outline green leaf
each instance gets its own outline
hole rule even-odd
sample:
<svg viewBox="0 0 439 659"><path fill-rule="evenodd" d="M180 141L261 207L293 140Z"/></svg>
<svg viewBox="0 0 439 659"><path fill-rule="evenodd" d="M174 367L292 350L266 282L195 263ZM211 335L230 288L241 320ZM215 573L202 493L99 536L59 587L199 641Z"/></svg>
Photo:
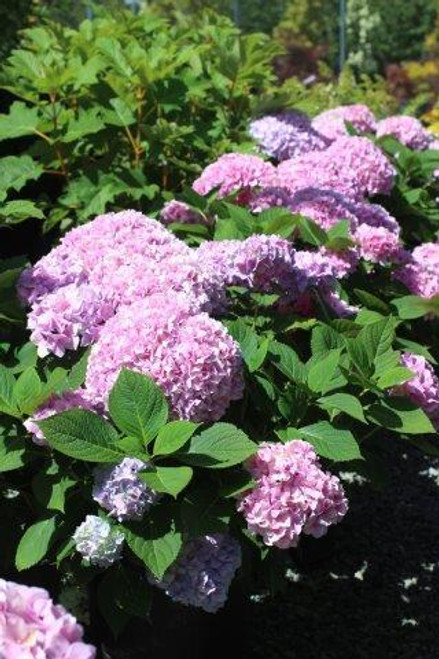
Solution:
<svg viewBox="0 0 439 659"><path fill-rule="evenodd" d="M318 455L337 462L354 460L362 458L359 445L350 431L336 428L326 421L322 421L299 429L291 428L286 429L286 440L300 438L308 442L313 445Z"/></svg>
<svg viewBox="0 0 439 659"><path fill-rule="evenodd" d="M200 425L189 421L180 420L170 422L161 428L157 436L154 446L154 455L169 455L181 449L192 436Z"/></svg>
<svg viewBox="0 0 439 659"><path fill-rule="evenodd" d="M335 330L328 325L320 324L312 329L311 342L311 347L313 355L320 354L325 354L330 350L339 348L343 348L344 344L343 337Z"/></svg>
<svg viewBox="0 0 439 659"><path fill-rule="evenodd" d="M113 108L114 112L108 111L105 115L105 121L110 124L125 127L135 123L136 119L133 113L130 108L124 100L120 98L114 98L110 100L110 104Z"/></svg>
<svg viewBox="0 0 439 659"><path fill-rule="evenodd" d="M392 300L392 303L397 309L399 317L404 320L415 319L430 314L439 315L439 296L436 296L430 299L425 299L414 295L410 295Z"/></svg>
<svg viewBox="0 0 439 659"><path fill-rule="evenodd" d="M15 384L13 396L21 411L27 414L31 414L34 412L40 401L39 399L42 392L42 384L35 368L32 367L25 370L18 378Z"/></svg>
<svg viewBox="0 0 439 659"><path fill-rule="evenodd" d="M395 321L392 317L388 317L378 322L367 325L361 329L355 341L363 344L369 359L369 363L376 364L384 355L390 351L395 334Z"/></svg>
<svg viewBox="0 0 439 659"><path fill-rule="evenodd" d="M0 435L0 473L11 471L22 468L28 460L29 454L26 452L27 444L25 439L21 437L2 435Z"/></svg>
<svg viewBox="0 0 439 659"><path fill-rule="evenodd" d="M257 449L257 445L249 439L245 433L231 424L219 422L213 425L209 428L192 438L188 450L184 453L180 454L182 459L190 464L203 467L212 468L226 468L242 462L255 453Z"/></svg>
<svg viewBox="0 0 439 659"><path fill-rule="evenodd" d="M87 350L71 369L68 378L68 388L72 390L78 389L84 383L86 375L89 355L91 351Z"/></svg>
<svg viewBox="0 0 439 659"><path fill-rule="evenodd" d="M11 106L8 114L0 114L0 140L10 139L24 136L34 134L37 128L39 121L39 109L36 107L31 108L25 105L23 102L15 101Z"/></svg>
<svg viewBox="0 0 439 659"><path fill-rule="evenodd" d="M6 224L13 224L21 222L26 219L30 218L43 219L45 214L37 207L35 203L27 200L14 200L4 204L0 211L0 217L6 218Z"/></svg>
<svg viewBox="0 0 439 659"><path fill-rule="evenodd" d="M50 543L56 528L56 517L54 516L40 521L27 528L21 539L17 549L15 561L16 568L21 571L29 568L41 561L45 556L49 548Z"/></svg>
<svg viewBox="0 0 439 659"><path fill-rule="evenodd" d="M128 621L128 616L147 617L150 611L152 595L151 587L147 580L146 575L140 574L138 570L134 570L122 564L118 564L107 571L98 588L98 600L100 608L104 616L114 631L114 625L113 616L121 615L122 619L126 622ZM110 613L108 604L109 600L116 611ZM120 626L116 622L116 629Z"/></svg>
<svg viewBox="0 0 439 659"><path fill-rule="evenodd" d="M34 160L28 155L22 155L20 156L7 156L0 159L0 201L5 201L9 188L19 192L28 181L38 179L44 171L42 166Z"/></svg>
<svg viewBox="0 0 439 659"><path fill-rule="evenodd" d="M394 368L393 368L386 372L378 379L377 383L380 388L384 390L401 384L413 378L416 375L408 368L399 366Z"/></svg>
<svg viewBox="0 0 439 659"><path fill-rule="evenodd" d="M310 244L315 246L319 246L324 245L327 241L327 235L325 231L316 223L312 220L308 218L301 216L299 222L299 227L301 236L304 241Z"/></svg>
<svg viewBox="0 0 439 659"><path fill-rule="evenodd" d="M117 446L118 436L114 428L99 416L89 411L78 409L72 409L39 421L38 425L42 430L48 443L55 449L66 455L76 459L91 462L120 462L125 456L124 452Z"/></svg>
<svg viewBox="0 0 439 659"><path fill-rule="evenodd" d="M436 360L426 346L416 342L410 340L397 337L396 342L398 346L406 351L414 353L425 357L429 362L433 364L437 364Z"/></svg>
<svg viewBox="0 0 439 659"><path fill-rule="evenodd" d="M367 416L376 424L402 434L424 434L436 432L428 416L418 407L413 403L404 398L394 397L389 397L370 406L367 412Z"/></svg>
<svg viewBox="0 0 439 659"><path fill-rule="evenodd" d="M356 296L359 300L361 304L370 309L379 313L387 315L390 311L390 307L384 302L374 295L367 291L355 288L354 292Z"/></svg>
<svg viewBox="0 0 439 659"><path fill-rule="evenodd" d="M269 352L273 357L273 363L286 377L295 382L303 383L306 382L306 373L305 366L301 361L298 355L291 347L276 341L272 341L269 348Z"/></svg>
<svg viewBox="0 0 439 659"><path fill-rule="evenodd" d="M101 108L96 107L85 110L80 109L77 118L74 118L69 121L67 132L63 137L63 141L67 143L75 141L87 135L96 133L105 128L105 124L101 116Z"/></svg>
<svg viewBox="0 0 439 659"><path fill-rule="evenodd" d="M312 391L319 393L324 393L340 386L340 384L334 379L340 359L341 353L341 349L338 349L329 351L325 357L323 357L313 364L309 370L308 375L307 384Z"/></svg>
<svg viewBox="0 0 439 659"><path fill-rule="evenodd" d="M157 579L161 579L167 570L177 558L182 546L182 537L180 532L176 530L175 525L172 520L159 520L151 514L141 523L123 527L126 540L128 545L135 555L141 560Z"/></svg>
<svg viewBox="0 0 439 659"><path fill-rule="evenodd" d="M175 467L165 467L155 466L153 471L144 472L139 475L140 479L155 491L169 494L176 498L179 493L188 485L192 478L193 474L193 470L189 467L185 466Z"/></svg>
<svg viewBox="0 0 439 659"><path fill-rule="evenodd" d="M346 414L366 424L366 421L361 403L356 397L350 394L342 393L336 393L331 395L318 399L317 403L324 409L331 411L337 410Z"/></svg>
<svg viewBox="0 0 439 659"><path fill-rule="evenodd" d="M0 412L13 416L18 417L20 416L15 399L14 395L15 379L10 371L2 365L0 365Z"/></svg>
<svg viewBox="0 0 439 659"><path fill-rule="evenodd" d="M129 435L139 437L146 443L152 440L162 426L166 423L168 416L168 405L165 397L159 386L150 378L139 373L123 369L119 375L110 393L109 400L109 409L111 417L120 430Z"/></svg>

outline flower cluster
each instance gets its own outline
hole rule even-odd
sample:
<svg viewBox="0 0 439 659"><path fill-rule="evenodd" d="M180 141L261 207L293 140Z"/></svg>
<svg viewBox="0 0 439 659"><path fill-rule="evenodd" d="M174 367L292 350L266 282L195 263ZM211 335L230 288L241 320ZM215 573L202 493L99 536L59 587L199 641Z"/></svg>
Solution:
<svg viewBox="0 0 439 659"><path fill-rule="evenodd" d="M124 541L124 534L113 528L106 520L94 515L87 515L86 519L77 527L73 535L73 539L76 549L82 556L87 563L100 567L108 567L120 559Z"/></svg>
<svg viewBox="0 0 439 659"><path fill-rule="evenodd" d="M411 255L407 255L406 263L399 270L394 273L394 277L403 283L409 290L413 294L418 295L424 298L430 298L439 294L439 243L424 243L414 249Z"/></svg>
<svg viewBox="0 0 439 659"><path fill-rule="evenodd" d="M198 194L205 195L219 187L218 196L223 197L239 192L237 200L240 203L247 203L249 192L253 188L265 185L276 170L272 165L257 156L235 153L230 153L222 156L204 169L200 177L194 181L193 188Z"/></svg>
<svg viewBox="0 0 439 659"><path fill-rule="evenodd" d="M47 446L43 431L38 427L38 422L55 414L72 409L77 408L93 410L93 404L88 398L84 390L80 389L76 391L66 391L59 395L53 395L30 417L24 421L24 425L29 433L30 433L35 444L42 446Z"/></svg>
<svg viewBox="0 0 439 659"><path fill-rule="evenodd" d="M238 511L244 515L250 532L261 536L265 544L283 549L296 546L302 533L316 537L320 537L326 533L329 526L340 521L347 512L347 502L343 488L338 478L323 471L315 452L311 445L298 439L285 444L277 443L267 443L261 444L255 456L248 461L248 469L257 484L242 496L238 504Z"/></svg>
<svg viewBox="0 0 439 659"><path fill-rule="evenodd" d="M399 140L403 144L408 147L415 150L424 150L432 147L435 140L434 135L424 128L421 122L414 117L402 115L385 118L378 122L376 131L377 137L392 136Z"/></svg>
<svg viewBox="0 0 439 659"><path fill-rule="evenodd" d="M232 579L241 564L241 551L239 543L229 535L223 534L205 535L188 541L176 563L169 569L161 581L150 579L163 590L173 601L200 608L207 612L214 613L224 606Z"/></svg>
<svg viewBox="0 0 439 659"><path fill-rule="evenodd" d="M207 224L209 223L205 217L199 212L193 209L192 207L185 203L177 200L171 200L165 204L160 214L161 222L166 225L173 223L195 223Z"/></svg>
<svg viewBox="0 0 439 659"><path fill-rule="evenodd" d="M410 353L403 353L401 357L401 364L413 372L413 377L391 391L394 394L405 395L423 409L428 416L437 423L439 423L439 379L432 366L423 356Z"/></svg>
<svg viewBox="0 0 439 659"><path fill-rule="evenodd" d="M243 389L241 353L238 345L220 322L211 318L205 313L193 313L186 297L164 296L152 296L146 299L121 308L115 316L107 322L91 351L85 384L90 398L97 404L106 405L109 393L121 369L125 367L150 376L162 389L169 401L173 415L177 418L199 421L215 421L224 414L231 401L240 399Z"/></svg>
<svg viewBox="0 0 439 659"><path fill-rule="evenodd" d="M0 579L0 656L4 659L94 659L96 655L96 649L90 645L83 643L83 630L74 617L67 612L61 605L55 605L47 591L41 588L31 587Z"/></svg>
<svg viewBox="0 0 439 659"><path fill-rule="evenodd" d="M354 239L359 246L360 253L363 258L373 263L385 264L397 260L402 252L402 247L398 235L381 226L376 227L361 223L354 233Z"/></svg>
<svg viewBox="0 0 439 659"><path fill-rule="evenodd" d="M274 115L268 115L250 122L249 133L259 145L262 152L269 156L281 161L312 151L322 150L329 145L329 141L315 129L306 115L298 112L284 112Z"/></svg>
<svg viewBox="0 0 439 659"><path fill-rule="evenodd" d="M115 517L118 521L131 520L140 520L148 509L158 500L159 496L156 492L149 488L139 479L138 474L141 470L145 469L147 465L139 459L133 458L125 458L120 464L101 467L97 468L94 476L93 499L103 508L108 511L110 516Z"/></svg>
<svg viewBox="0 0 439 659"><path fill-rule="evenodd" d="M361 133L374 133L376 129L376 121L374 115L367 106L359 104L341 106L322 112L313 119L312 124L313 128L319 133L331 141L348 135L348 131L346 126L346 122L352 125L355 130Z"/></svg>

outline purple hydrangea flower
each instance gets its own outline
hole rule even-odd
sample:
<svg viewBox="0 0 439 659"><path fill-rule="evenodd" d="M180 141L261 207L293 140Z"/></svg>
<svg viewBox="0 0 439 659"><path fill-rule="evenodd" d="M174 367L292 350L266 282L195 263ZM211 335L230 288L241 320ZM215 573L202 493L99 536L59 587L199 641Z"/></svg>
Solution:
<svg viewBox="0 0 439 659"><path fill-rule="evenodd" d="M432 366L423 356L405 352L401 355L401 365L413 371L413 377L397 387L393 388L391 393L401 395L405 395L425 411L425 412L437 425L439 422L439 379Z"/></svg>
<svg viewBox="0 0 439 659"><path fill-rule="evenodd" d="M359 104L341 106L322 112L313 119L312 124L313 128L329 140L333 141L341 137L348 136L348 131L346 126L346 122L350 123L358 132L367 133L373 133L376 129L376 121L374 115L367 106Z"/></svg>
<svg viewBox="0 0 439 659"><path fill-rule="evenodd" d="M143 483L138 477L138 473L148 465L139 459L126 457L120 464L100 467L95 470L93 491L92 495L94 500L103 508L109 512L110 516L115 517L118 521L131 520L140 520L144 514L158 499L159 495Z"/></svg>
<svg viewBox="0 0 439 659"><path fill-rule="evenodd" d="M165 204L160 214L160 219L162 223L166 225L171 223L208 224L211 222L203 215L184 202L176 200L171 200Z"/></svg>
<svg viewBox="0 0 439 659"><path fill-rule="evenodd" d="M54 604L48 592L41 588L31 587L0 579L0 656L5 659L95 659L97 651L94 647L83 642L83 630L74 617L67 612L63 606Z"/></svg>
<svg viewBox="0 0 439 659"><path fill-rule="evenodd" d="M301 533L319 538L324 535L330 525L338 523L346 514L348 505L343 488L338 478L322 470L317 456L312 446L305 442L298 440L285 443L267 443L261 444L255 456L249 459L247 468L257 483L252 489L242 495L238 503L238 511L244 515L250 532L261 536L265 544L283 549L297 546Z"/></svg>
<svg viewBox="0 0 439 659"><path fill-rule="evenodd" d="M258 156L235 153L230 153L222 156L205 168L199 178L194 181L193 188L199 195L206 195L214 189L219 188L218 197L224 197L236 192L240 192L237 198L237 203L246 203L251 189L264 185L275 172L275 167Z"/></svg>
<svg viewBox="0 0 439 659"><path fill-rule="evenodd" d="M439 295L439 243L424 243L413 250L412 254L407 257L406 262L402 267L394 273L394 277L405 285L411 293L415 294L427 299Z"/></svg>
<svg viewBox="0 0 439 659"><path fill-rule="evenodd" d="M105 520L93 515L87 515L85 520L76 529L73 535L73 540L77 550L89 564L101 567L108 567L121 558L124 539L124 534L115 529Z"/></svg>
<svg viewBox="0 0 439 659"><path fill-rule="evenodd" d="M414 117L403 115L387 117L379 122L378 122L376 131L377 137L381 137L389 135L398 139L401 143L410 148L416 150L424 150L430 148L434 140L433 134L426 130L420 121Z"/></svg>
<svg viewBox="0 0 439 659"><path fill-rule="evenodd" d="M166 573L162 580L151 579L152 583L163 589L172 600L186 605L201 608L208 613L214 613L224 606L227 599L229 588L236 572L241 564L241 550L238 542L230 536L225 534L214 534L199 537L186 543L180 556L175 563Z"/></svg>
<svg viewBox="0 0 439 659"><path fill-rule="evenodd" d="M329 145L329 141L316 130L307 116L299 112L286 111L275 115L268 115L250 122L249 134L255 139L263 153L280 161L288 159L307 152L323 150Z"/></svg>

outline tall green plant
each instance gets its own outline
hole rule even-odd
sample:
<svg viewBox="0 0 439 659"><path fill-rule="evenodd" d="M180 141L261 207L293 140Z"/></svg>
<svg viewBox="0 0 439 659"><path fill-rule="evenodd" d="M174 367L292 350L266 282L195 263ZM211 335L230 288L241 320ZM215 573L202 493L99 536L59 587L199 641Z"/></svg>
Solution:
<svg viewBox="0 0 439 659"><path fill-rule="evenodd" d="M39 26L25 31L21 48L13 51L0 73L0 86L15 97L7 113L0 115L0 147L4 156L0 162L0 218L3 223L12 224L31 217L43 219L46 230L61 222L64 227L83 221L109 208L133 207L148 211L158 198L160 190L177 190L194 177L208 161L225 151L244 147L248 119L261 93L269 89L274 80L270 63L280 48L261 34L242 35L232 22L213 13L203 13L194 21L172 23L148 10L137 15L121 10L111 15L99 15L74 29L55 23Z"/></svg>

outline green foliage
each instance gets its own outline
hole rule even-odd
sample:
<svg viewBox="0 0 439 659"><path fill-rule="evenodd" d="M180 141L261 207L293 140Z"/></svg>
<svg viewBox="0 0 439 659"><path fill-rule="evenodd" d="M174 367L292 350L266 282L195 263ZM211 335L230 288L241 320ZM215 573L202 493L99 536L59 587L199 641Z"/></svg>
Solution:
<svg viewBox="0 0 439 659"><path fill-rule="evenodd" d="M197 19L197 30L191 21L170 22L149 10L139 14L115 8L113 15L98 12L95 19L83 21L76 30L55 23L45 24L24 31L20 48L13 51L0 72L0 85L17 99L0 118L0 140L3 154L0 181L0 197L5 203L0 213L0 223L13 224L28 218L44 219L45 230L60 224L63 229L110 209L131 207L149 211L155 207L161 192L178 189L194 178L205 164L226 150L245 148L247 122L261 94L267 93L274 81L270 62L281 49L261 34L244 35L226 18L203 12Z"/></svg>

